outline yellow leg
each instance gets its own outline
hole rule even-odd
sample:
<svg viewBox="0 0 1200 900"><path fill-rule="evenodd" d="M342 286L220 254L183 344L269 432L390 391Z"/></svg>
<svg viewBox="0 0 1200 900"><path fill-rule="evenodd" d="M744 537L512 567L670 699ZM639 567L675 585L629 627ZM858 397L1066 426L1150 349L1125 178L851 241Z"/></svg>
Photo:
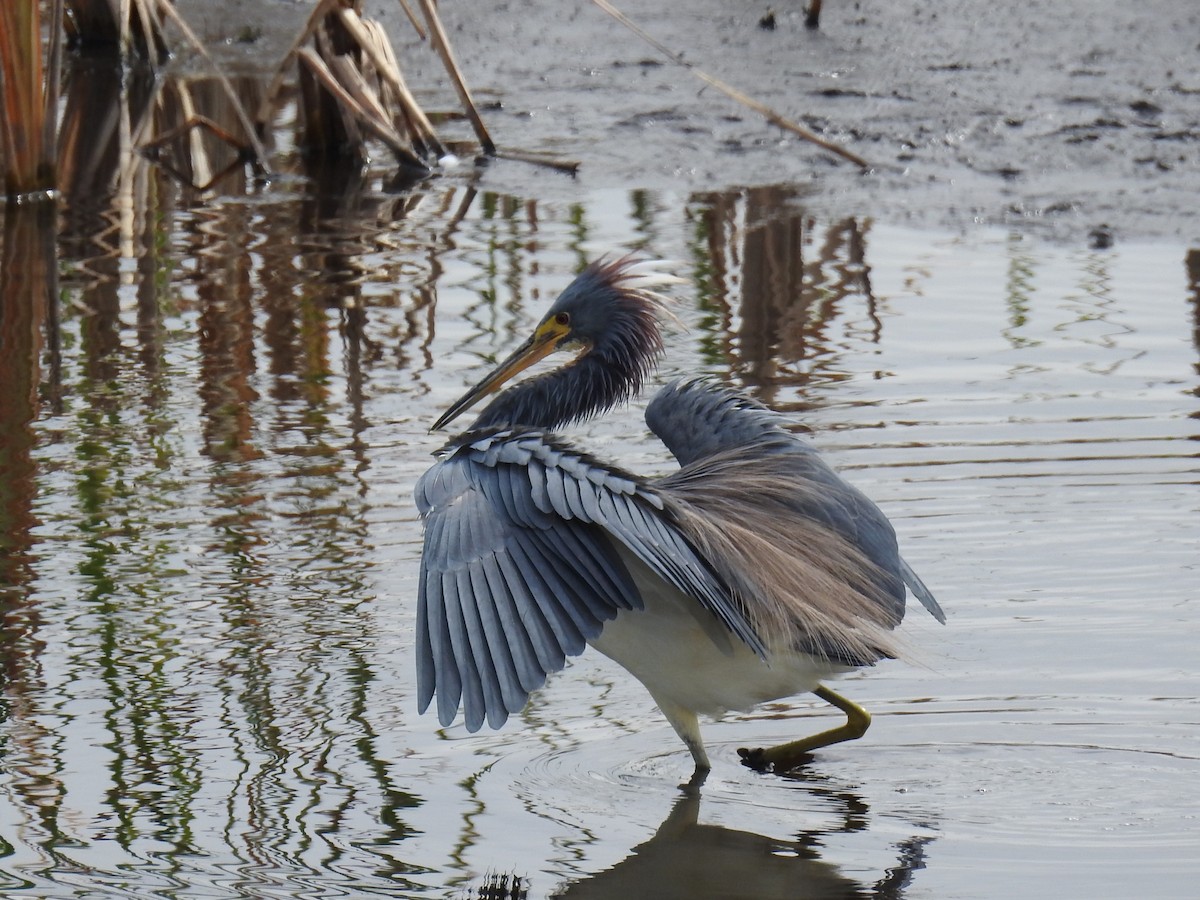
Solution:
<svg viewBox="0 0 1200 900"><path fill-rule="evenodd" d="M806 738L769 748L739 749L738 753L745 765L760 771L786 772L807 762L811 751L837 743L858 738L864 735L871 723L871 715L863 708L821 684L813 691L815 695L846 713L847 720L843 725L821 732Z"/></svg>

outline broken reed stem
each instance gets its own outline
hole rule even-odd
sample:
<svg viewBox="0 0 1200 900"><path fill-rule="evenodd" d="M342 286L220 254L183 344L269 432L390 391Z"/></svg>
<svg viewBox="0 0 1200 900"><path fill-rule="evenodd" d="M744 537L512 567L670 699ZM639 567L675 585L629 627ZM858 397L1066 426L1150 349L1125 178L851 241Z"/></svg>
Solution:
<svg viewBox="0 0 1200 900"><path fill-rule="evenodd" d="M542 166L558 171L573 175L577 174L581 164L579 161L557 159L536 153L517 150L498 150L493 154L496 158Z"/></svg>
<svg viewBox="0 0 1200 900"><path fill-rule="evenodd" d="M353 11L342 8L338 10L340 20L347 31L367 55L381 78L391 87L417 141L433 150L439 158L446 155L445 149L438 138L431 123L407 87L382 29L374 23L366 23Z"/></svg>
<svg viewBox="0 0 1200 900"><path fill-rule="evenodd" d="M264 129L272 114L279 94L286 79L288 69L303 43L313 34L329 8L336 4L336 0L320 0L307 21L305 27L293 42L290 49L281 62L256 114L256 124L258 128Z"/></svg>
<svg viewBox="0 0 1200 900"><path fill-rule="evenodd" d="M267 173L266 165L267 155L256 130L231 83L203 46L194 33L168 0L158 0L158 7L183 33L185 38L206 61L229 99L233 109L246 135L254 156L251 163L257 174L263 175Z"/></svg>
<svg viewBox="0 0 1200 900"><path fill-rule="evenodd" d="M427 23L432 43L443 62L484 152L489 155L495 155L496 148L475 106L449 46L448 40L434 4L433 0L419 0Z"/></svg>
<svg viewBox="0 0 1200 900"><path fill-rule="evenodd" d="M403 140L397 132L389 126L385 127L380 118L369 111L352 95L343 86L316 52L310 48L304 47L297 51L297 57L336 99L355 115L360 124L385 143L401 161L416 168L428 171L428 167L404 145Z"/></svg>
<svg viewBox="0 0 1200 900"><path fill-rule="evenodd" d="M826 140L783 116L778 112L719 79L710 75L672 51L639 27L623 13L606 0L591 0L594 4L673 62L691 71L696 77L737 101L761 114L772 123L827 151L854 163L864 169L870 168L869 163L863 158L841 146ZM426 4L430 0L421 0Z"/></svg>

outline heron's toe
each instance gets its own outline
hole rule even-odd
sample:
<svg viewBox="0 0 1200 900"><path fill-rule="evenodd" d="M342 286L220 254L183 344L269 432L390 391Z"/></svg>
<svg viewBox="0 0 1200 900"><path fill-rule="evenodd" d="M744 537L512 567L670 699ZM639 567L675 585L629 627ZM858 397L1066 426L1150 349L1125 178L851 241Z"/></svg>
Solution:
<svg viewBox="0 0 1200 900"><path fill-rule="evenodd" d="M765 773L769 771L772 763L768 760L765 748L756 748L752 749L744 748L738 748L737 752L743 765L751 769L761 773Z"/></svg>
<svg viewBox="0 0 1200 900"><path fill-rule="evenodd" d="M804 748L798 748L793 745L782 745L777 747L749 749L739 748L738 753L744 766L761 773L771 773L783 775L802 768L813 760L813 755Z"/></svg>

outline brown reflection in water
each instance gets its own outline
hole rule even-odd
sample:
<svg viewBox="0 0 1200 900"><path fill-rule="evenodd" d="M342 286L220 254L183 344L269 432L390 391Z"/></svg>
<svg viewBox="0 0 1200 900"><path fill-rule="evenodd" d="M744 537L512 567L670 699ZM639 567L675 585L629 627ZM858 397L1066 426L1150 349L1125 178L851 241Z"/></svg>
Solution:
<svg viewBox="0 0 1200 900"><path fill-rule="evenodd" d="M256 880L255 868L301 872L333 823L376 816L359 848L329 843L322 875L362 865L360 847L378 840L381 879L415 870L394 859L395 845L412 833L400 817L420 800L396 786L390 763L379 757L370 723L372 660L365 609L373 588L368 574L366 377L374 364L428 369L440 259L477 195L461 186L399 195L350 187L331 203L281 191L256 203L240 199L251 187L240 173L225 177L217 199L174 181L134 149L191 109L221 121L223 96L196 82L146 83L112 65L74 72L64 121L64 201L58 249L64 263L68 346L67 386L58 389L54 224L5 230L0 319L0 692L4 705L5 771L26 854L40 852L49 880L79 868L64 854L81 840L112 841L146 864L147 877L196 870L199 843L225 837L234 879ZM50 649L58 690L43 683L38 613L22 588L34 575L38 403L62 393L70 416L40 432L44 440L63 442L41 487L49 495L48 530L60 529L67 566L39 602L53 604L63 629ZM171 143L175 168L199 181L223 162L201 132ZM197 459L186 425L197 408L203 443ZM95 782L64 803L64 792L80 778L80 763ZM332 388L340 346L347 402Z"/></svg>
<svg viewBox="0 0 1200 900"><path fill-rule="evenodd" d="M73 280L81 284L73 305L83 313L83 338L88 354L88 375L101 384L119 376L121 364L116 352L120 345L120 259L136 246L157 247L153 237L162 223L156 212L170 208L170 197L159 197L148 163L133 153L134 134L153 119L154 81L149 74L136 68L124 73L120 62L108 57L79 55L68 70L67 92L61 129L60 175L63 194L63 209L58 248L63 258L79 266ZM149 369L157 368L158 355L144 350L154 346L155 279L139 278L139 337L143 338L141 363ZM153 264L153 255L139 261L139 268Z"/></svg>
<svg viewBox="0 0 1200 900"><path fill-rule="evenodd" d="M697 250L703 301L712 305L723 324L723 343L719 355L728 361L730 372L769 405L776 405L776 391L782 384L805 388L816 375L827 380L840 377L833 362L840 349L830 327L848 298L861 297L869 325L864 339L877 344L882 333L866 259L866 225L851 217L821 228L798 204L799 193L792 186L772 186L694 196L704 246Z"/></svg>
<svg viewBox="0 0 1200 900"><path fill-rule="evenodd" d="M865 801L852 793L816 786L843 815L841 826L821 832L801 832L791 841L699 822L701 794L697 785L687 785L657 832L613 867L550 893L557 900L625 900L632 897L661 898L713 898L744 897L758 900L810 898L817 900L862 900L869 898L900 900L911 885L914 873L925 867L925 847L934 839L927 835L914 835L894 847L898 861L877 881L870 885L850 877L822 858L823 837L827 834L847 834L867 830Z"/></svg>
<svg viewBox="0 0 1200 900"><path fill-rule="evenodd" d="M191 236L195 249L196 272L195 281L200 310L198 335L200 355L200 390L205 451L215 459L251 460L261 455L254 444L251 404L258 398L252 383L255 365L254 318L249 258L244 248L248 237L246 224L247 208L241 205L223 204L212 218L197 219L202 225Z"/></svg>
<svg viewBox="0 0 1200 900"><path fill-rule="evenodd" d="M58 836L58 814L64 792L58 776L62 766L54 753L55 740L40 715L45 688L40 660L45 644L39 633L43 625L38 605L31 601L31 586L35 579L33 555L38 466L33 456L36 440L33 425L39 413L43 357L48 346L54 380L58 380L57 277L54 243L55 208L49 203L22 205L10 203L5 208L0 288L0 708L5 726L4 758L14 777L7 779L14 795L24 797L24 806L42 833Z"/></svg>
<svg viewBox="0 0 1200 900"><path fill-rule="evenodd" d="M0 590L6 598L31 578L26 555L32 544L31 529L37 523L31 510L36 493L37 466L31 455L36 440L31 426L38 415L44 331L55 324L57 282L54 249L54 208L49 204L20 205L11 203L5 206L3 264L0 273L0 468Z"/></svg>

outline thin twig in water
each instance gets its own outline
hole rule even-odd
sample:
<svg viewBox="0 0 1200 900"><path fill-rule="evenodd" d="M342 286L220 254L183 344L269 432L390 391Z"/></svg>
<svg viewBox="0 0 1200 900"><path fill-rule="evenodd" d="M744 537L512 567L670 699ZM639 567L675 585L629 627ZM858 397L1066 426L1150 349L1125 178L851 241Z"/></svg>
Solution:
<svg viewBox="0 0 1200 900"><path fill-rule="evenodd" d="M581 165L579 161L558 159L541 154L518 150L497 150L494 154L497 158L543 166L572 175L576 175Z"/></svg>
<svg viewBox="0 0 1200 900"><path fill-rule="evenodd" d="M845 148L826 140L783 116L773 109L700 69L671 50L643 30L607 0L591 0L594 4L649 44L673 62L689 70L698 78L735 100L763 115L770 122L828 151L852 162L864 169L871 168L866 160Z"/></svg>

